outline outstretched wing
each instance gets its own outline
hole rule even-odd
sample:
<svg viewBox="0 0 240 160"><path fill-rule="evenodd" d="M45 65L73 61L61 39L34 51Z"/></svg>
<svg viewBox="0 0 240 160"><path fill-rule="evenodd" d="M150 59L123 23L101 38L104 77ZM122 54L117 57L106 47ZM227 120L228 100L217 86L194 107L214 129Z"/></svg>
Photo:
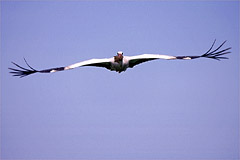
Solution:
<svg viewBox="0 0 240 160"><path fill-rule="evenodd" d="M165 55L153 54L143 54L141 55L140 55L128 57L127 58L129 61L129 67L132 68L137 65L141 63L157 59L176 59L176 57L172 56Z"/></svg>
<svg viewBox="0 0 240 160"><path fill-rule="evenodd" d="M162 59L171 60L178 59L187 60L199 58L203 57L208 58L219 60L224 59L229 59L226 57L221 56L232 52L228 51L232 48L231 47L224 49L220 50L220 48L224 45L226 41L225 41L218 47L214 50L212 52L212 49L216 41L215 39L213 43L213 44L207 52L200 56L170 56L166 55L152 54L143 54L141 55L128 57L129 63L129 67L132 68L137 65L141 63L157 59Z"/></svg>
<svg viewBox="0 0 240 160"><path fill-rule="evenodd" d="M37 70L33 68L29 65L25 59L24 60L27 65L30 68L25 68L13 62L12 63L17 67L18 67L17 69L13 68L8 68L13 71L9 72L13 74L13 76L19 76L21 78L29 75L35 73L52 73L54 72L67 70L72 69L83 66L88 66L103 67L109 69L111 69L111 63L113 60L113 58L105 58L103 59L92 59L84 61L74 64L64 67L59 67L47 69L41 70Z"/></svg>

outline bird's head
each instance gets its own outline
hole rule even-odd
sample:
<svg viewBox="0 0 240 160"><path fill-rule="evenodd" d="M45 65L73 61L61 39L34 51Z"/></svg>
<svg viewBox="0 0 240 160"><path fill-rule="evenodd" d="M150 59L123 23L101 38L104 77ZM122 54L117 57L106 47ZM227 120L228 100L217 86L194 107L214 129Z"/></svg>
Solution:
<svg viewBox="0 0 240 160"><path fill-rule="evenodd" d="M117 54L118 58L122 60L123 56L123 52L122 51L118 51Z"/></svg>
<svg viewBox="0 0 240 160"><path fill-rule="evenodd" d="M122 61L123 57L123 52L122 51L118 51L117 54L117 56L114 56L115 62L119 62L118 63Z"/></svg>
<svg viewBox="0 0 240 160"><path fill-rule="evenodd" d="M122 51L118 51L117 53L118 57L119 55L123 55L123 52Z"/></svg>

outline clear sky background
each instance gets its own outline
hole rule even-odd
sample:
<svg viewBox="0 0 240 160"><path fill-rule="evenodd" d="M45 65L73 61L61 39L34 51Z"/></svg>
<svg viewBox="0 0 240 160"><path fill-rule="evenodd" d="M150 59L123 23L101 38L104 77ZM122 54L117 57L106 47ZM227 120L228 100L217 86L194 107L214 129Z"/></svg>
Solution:
<svg viewBox="0 0 240 160"><path fill-rule="evenodd" d="M73 1L69 2L47 1L2 1L1 6L1 159L8 159L178 159L239 159L239 1L188 1L182 2L170 1L119 1L115 2ZM120 49L126 55L134 55L146 53L151 53L173 55L201 55L209 49L214 39L217 39L216 47L226 40L225 48L232 47L232 53L228 55L229 60L218 61L209 59L199 59L186 61L178 60L157 60L139 65L120 74L102 68L84 67L68 71L51 74L37 74L22 78L12 77L9 73L8 67L13 67L11 60L24 66L23 56L35 69L43 69L68 65L77 62L93 58L109 58L115 55Z"/></svg>

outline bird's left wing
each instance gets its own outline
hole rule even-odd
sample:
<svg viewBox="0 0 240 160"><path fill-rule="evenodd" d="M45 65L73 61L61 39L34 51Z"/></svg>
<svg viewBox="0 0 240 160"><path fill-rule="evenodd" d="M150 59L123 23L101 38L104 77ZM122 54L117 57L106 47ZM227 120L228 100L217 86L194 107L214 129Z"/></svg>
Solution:
<svg viewBox="0 0 240 160"><path fill-rule="evenodd" d="M203 57L205 58L209 58L218 60L225 59L229 59L226 57L221 56L230 53L229 50L232 48L230 47L225 49L219 50L224 44L227 41L225 41L218 47L214 50L212 52L212 49L214 45L216 40L215 40L209 50L205 53L199 56L171 56L167 55L153 54L145 54L134 56L127 57L129 63L129 67L132 68L137 65L141 63L157 59L175 60L176 59L189 60Z"/></svg>
<svg viewBox="0 0 240 160"><path fill-rule="evenodd" d="M25 68L13 62L12 63L17 67L19 68L15 69L17 68L8 68L12 71L10 73L14 74L12 75L15 76L19 76L21 78L29 75L35 73L52 73L54 72L67 70L77 68L77 67L88 66L103 67L109 69L111 69L111 63L113 60L113 58L106 58L102 59L92 59L84 61L77 63L64 67L59 67L47 69L41 70L37 70L33 68L29 65L25 59L24 60L27 65L30 68Z"/></svg>
<svg viewBox="0 0 240 160"><path fill-rule="evenodd" d="M176 57L172 56L165 55L151 54L141 54L143 55L131 56L128 57L124 56L128 59L129 63L129 67L132 68L136 65L140 64L141 63L157 59L176 59Z"/></svg>

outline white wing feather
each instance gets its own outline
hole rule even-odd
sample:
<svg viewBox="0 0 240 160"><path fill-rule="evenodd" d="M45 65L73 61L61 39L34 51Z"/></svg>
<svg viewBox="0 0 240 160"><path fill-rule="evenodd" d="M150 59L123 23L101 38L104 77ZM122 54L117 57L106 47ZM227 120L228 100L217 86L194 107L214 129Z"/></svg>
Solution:
<svg viewBox="0 0 240 160"><path fill-rule="evenodd" d="M174 56L165 55L155 54L141 54L143 55L131 56L124 56L129 60L144 59L154 59L152 58L157 59L165 59L169 60L172 59L176 59L176 57Z"/></svg>
<svg viewBox="0 0 240 160"><path fill-rule="evenodd" d="M64 68L66 69L64 70L71 69L83 66L98 64L105 63L110 63L114 61L114 59L112 58L105 58L101 59L92 59L80 62L70 65Z"/></svg>

